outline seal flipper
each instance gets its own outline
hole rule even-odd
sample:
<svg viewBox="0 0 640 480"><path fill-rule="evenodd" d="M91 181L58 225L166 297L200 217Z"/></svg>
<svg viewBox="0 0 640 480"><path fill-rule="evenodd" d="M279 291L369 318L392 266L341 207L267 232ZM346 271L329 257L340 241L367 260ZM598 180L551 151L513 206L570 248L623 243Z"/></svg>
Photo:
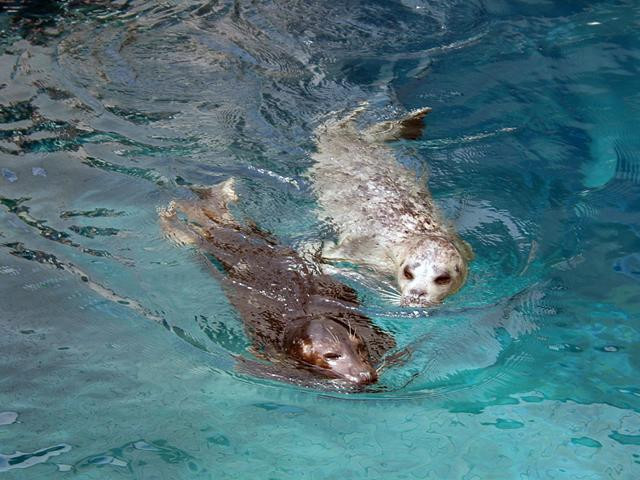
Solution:
<svg viewBox="0 0 640 480"><path fill-rule="evenodd" d="M211 187L190 187L200 200L199 201L173 200L165 208L158 208L159 221L166 237L179 245L201 245L204 232L217 224L235 225L235 222L228 208L229 203L237 201L238 197L235 192L235 179L231 177L225 181ZM188 222L183 222L178 216L178 212L187 217Z"/></svg>
<svg viewBox="0 0 640 480"><path fill-rule="evenodd" d="M231 177L226 180L211 186L192 186L188 187L202 200L209 200L213 199L217 205L221 201L225 203L229 203L237 201L238 199L235 189L235 177Z"/></svg>
<svg viewBox="0 0 640 480"><path fill-rule="evenodd" d="M374 125L368 128L362 133L372 141L383 142L388 142L402 139L411 140L416 140L420 138L425 127L423 120L426 115L432 110L429 106L411 111L406 117L398 120L385 121Z"/></svg>
<svg viewBox="0 0 640 480"><path fill-rule="evenodd" d="M336 122L334 124L335 127L347 128L348 129L355 130L355 120L366 110L368 106L367 100L360 102L360 104L347 115Z"/></svg>
<svg viewBox="0 0 640 480"><path fill-rule="evenodd" d="M238 197L235 191L235 178L231 177L226 180L213 186L207 187L202 187L192 186L190 188L201 200L204 213L212 220L216 221L235 222L228 209L229 204L237 201Z"/></svg>
<svg viewBox="0 0 640 480"><path fill-rule="evenodd" d="M171 201L166 208L157 208L159 222L165 236L168 239L174 243L181 246L194 245L200 245L200 238L177 218L177 210L181 208L179 204L175 201Z"/></svg>

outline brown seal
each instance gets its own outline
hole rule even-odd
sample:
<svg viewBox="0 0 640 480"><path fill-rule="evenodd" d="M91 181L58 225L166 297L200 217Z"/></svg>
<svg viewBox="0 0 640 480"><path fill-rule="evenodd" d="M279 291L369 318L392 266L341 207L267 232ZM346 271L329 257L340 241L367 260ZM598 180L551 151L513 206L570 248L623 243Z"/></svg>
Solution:
<svg viewBox="0 0 640 480"><path fill-rule="evenodd" d="M253 225L243 225L234 220L227 207L229 202L236 200L232 179L212 187L194 190L201 199L192 202L174 201L165 209L160 211L161 222L167 235L178 243L194 245L218 266L225 293L241 317L255 353L278 367L279 374L271 376L287 377L282 372L291 373L295 370L309 372L315 377L340 379L352 385L364 385L376 382L378 377L376 369L385 353L395 346L393 338L374 325L369 318L356 310L359 305L355 291L327 275L319 273L292 248L280 244L272 236Z"/></svg>

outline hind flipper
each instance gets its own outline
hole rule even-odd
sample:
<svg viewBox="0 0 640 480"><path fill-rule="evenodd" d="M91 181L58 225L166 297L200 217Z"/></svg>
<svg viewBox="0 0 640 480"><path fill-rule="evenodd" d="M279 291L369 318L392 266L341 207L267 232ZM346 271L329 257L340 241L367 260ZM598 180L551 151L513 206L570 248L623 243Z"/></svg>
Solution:
<svg viewBox="0 0 640 480"><path fill-rule="evenodd" d="M199 244L199 236L191 230L178 218L177 211L181 209L180 202L172 201L164 208L158 208L159 223L166 238L180 246L195 245Z"/></svg>
<svg viewBox="0 0 640 480"><path fill-rule="evenodd" d="M226 204L239 200L235 191L235 185L236 181L234 177L231 177L226 180L212 186L191 186L190 189L201 199L205 201L223 202Z"/></svg>
<svg viewBox="0 0 640 480"><path fill-rule="evenodd" d="M339 118L338 117L339 112L332 112L330 115L330 120L326 121L321 128L320 131L335 133L347 131L355 134L357 133L357 129L355 125L355 120L367 109L368 103L367 101L362 101L358 106L349 113L343 117Z"/></svg>
<svg viewBox="0 0 640 480"><path fill-rule="evenodd" d="M359 105L346 116L341 119L338 123L344 125L349 124L356 120L368 107L368 101L362 101Z"/></svg>
<svg viewBox="0 0 640 480"><path fill-rule="evenodd" d="M426 115L432 110L429 106L414 110L402 119L398 120L385 121L374 125L366 129L363 133L369 140L377 142L388 142L401 139L414 140L421 138L425 126L423 120Z"/></svg>
<svg viewBox="0 0 640 480"><path fill-rule="evenodd" d="M189 188L200 198L200 206L204 214L210 219L216 221L220 221L232 223L234 221L229 210L229 204L236 202L238 198L235 188L235 177L231 177L224 181L209 187L199 187L193 186Z"/></svg>

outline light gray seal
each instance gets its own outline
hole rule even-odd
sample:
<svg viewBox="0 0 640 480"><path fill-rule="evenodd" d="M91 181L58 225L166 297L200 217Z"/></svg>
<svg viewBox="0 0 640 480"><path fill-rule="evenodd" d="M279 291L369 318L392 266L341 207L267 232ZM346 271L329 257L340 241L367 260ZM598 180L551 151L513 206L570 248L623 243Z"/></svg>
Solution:
<svg viewBox="0 0 640 480"><path fill-rule="evenodd" d="M468 272L468 263L473 256L470 248L441 217L424 181L418 181L416 173L399 164L388 141L420 138L423 128L423 118L432 109L422 108L397 121L387 121L362 130L358 129L355 120L365 107L363 105L344 118L328 120L316 130L317 151L313 155L314 163L308 173L319 207L320 215L332 224L338 235L337 242L324 242L321 251L322 261L330 263L344 261L368 267L374 271L394 279L399 292L386 296L402 305L413 306L426 306L441 302L445 297L459 290L464 283Z"/></svg>

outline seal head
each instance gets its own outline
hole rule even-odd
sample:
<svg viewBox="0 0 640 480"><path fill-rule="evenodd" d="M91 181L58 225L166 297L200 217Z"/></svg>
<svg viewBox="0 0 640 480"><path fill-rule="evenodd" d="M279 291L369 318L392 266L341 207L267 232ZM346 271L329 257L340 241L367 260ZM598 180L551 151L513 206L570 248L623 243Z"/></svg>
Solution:
<svg viewBox="0 0 640 480"><path fill-rule="evenodd" d="M372 367L366 345L349 327L338 320L325 315L301 318L292 322L288 325L284 338L284 348L288 355L299 362L304 366L320 373L324 376L339 378L358 385L364 385L375 383L378 377L376 370Z"/></svg>
<svg viewBox="0 0 640 480"><path fill-rule="evenodd" d="M467 263L464 253L448 238L441 236L430 236L421 238L417 241L409 244L397 271L397 280L401 294L400 304L407 306L426 306L440 303L444 298L460 289L464 283L467 275Z"/></svg>

